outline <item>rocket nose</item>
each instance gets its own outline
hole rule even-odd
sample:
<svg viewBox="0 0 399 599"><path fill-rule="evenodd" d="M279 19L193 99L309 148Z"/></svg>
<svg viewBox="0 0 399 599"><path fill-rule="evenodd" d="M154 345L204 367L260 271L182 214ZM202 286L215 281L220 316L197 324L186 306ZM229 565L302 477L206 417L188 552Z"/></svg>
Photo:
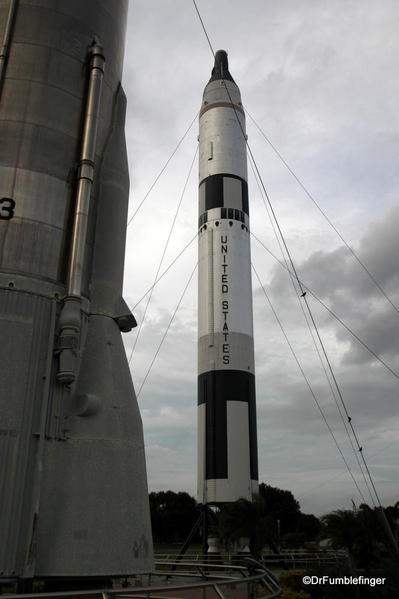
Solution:
<svg viewBox="0 0 399 599"><path fill-rule="evenodd" d="M224 50L219 50L216 52L215 59L215 63L212 74L220 74L220 78L224 78L224 74L229 72L228 71L228 56L226 51Z"/></svg>
<svg viewBox="0 0 399 599"><path fill-rule="evenodd" d="M215 63L213 68L210 81L222 79L227 80L234 81L229 71L228 64L228 56L226 50L218 50L215 55Z"/></svg>

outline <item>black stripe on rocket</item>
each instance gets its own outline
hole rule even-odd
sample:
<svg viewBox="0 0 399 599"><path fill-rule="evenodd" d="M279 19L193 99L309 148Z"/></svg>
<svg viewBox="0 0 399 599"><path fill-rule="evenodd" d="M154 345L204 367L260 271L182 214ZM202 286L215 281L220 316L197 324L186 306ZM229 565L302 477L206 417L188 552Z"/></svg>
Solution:
<svg viewBox="0 0 399 599"><path fill-rule="evenodd" d="M200 182L199 188L200 202L202 194L204 198L204 204L202 209L200 205L200 213L219 207L232 207L244 211L249 217L248 189L248 185L246 181L240 177L230 174L221 173L221 174L210 175ZM236 181L241 185L232 185ZM236 199L233 195L237 195ZM231 205L233 201L235 205Z"/></svg>
<svg viewBox="0 0 399 599"><path fill-rule="evenodd" d="M198 405L205 404L206 410L206 436L205 445L206 449L205 472L205 479L228 479L228 450L227 427L227 402L234 401L244 402L248 404L249 436L250 474L252 480L258 480L257 430L256 419L255 388L255 376L251 373L238 370L214 370L198 375Z"/></svg>

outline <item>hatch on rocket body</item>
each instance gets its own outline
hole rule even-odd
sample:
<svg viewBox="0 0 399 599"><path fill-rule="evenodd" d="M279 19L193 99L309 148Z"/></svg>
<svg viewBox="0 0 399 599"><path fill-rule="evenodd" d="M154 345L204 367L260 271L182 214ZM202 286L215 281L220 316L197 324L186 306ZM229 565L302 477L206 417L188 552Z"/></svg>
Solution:
<svg viewBox="0 0 399 599"><path fill-rule="evenodd" d="M33 2L20 0L16 5L9 55L1 84L0 113L0 311L1 342L0 413L0 577L27 577L124 575L152 570L153 562L142 424L121 337L121 330L128 330L134 320L122 298L124 253L129 184L124 132L126 99L120 84L124 47L127 1L119 0L111 4L103 0ZM82 173L82 133L87 97L92 39L101 44L106 63L99 107L92 185L81 261L82 277L81 294L68 299L77 301L75 336L63 333L60 315L68 297L67 279L76 211L75 200L78 172ZM67 349L74 356L75 372L66 382L59 375L59 355ZM6 24L10 3L0 1L0 23Z"/></svg>

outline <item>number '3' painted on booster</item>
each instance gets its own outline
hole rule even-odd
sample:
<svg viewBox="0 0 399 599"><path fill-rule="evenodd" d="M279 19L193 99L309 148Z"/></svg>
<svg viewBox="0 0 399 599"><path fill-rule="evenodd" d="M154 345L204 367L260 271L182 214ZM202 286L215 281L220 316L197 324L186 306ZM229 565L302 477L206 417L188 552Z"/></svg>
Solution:
<svg viewBox="0 0 399 599"><path fill-rule="evenodd" d="M4 197L0 199L0 220L11 220L14 216L15 201L13 199L9 198L4 198Z"/></svg>

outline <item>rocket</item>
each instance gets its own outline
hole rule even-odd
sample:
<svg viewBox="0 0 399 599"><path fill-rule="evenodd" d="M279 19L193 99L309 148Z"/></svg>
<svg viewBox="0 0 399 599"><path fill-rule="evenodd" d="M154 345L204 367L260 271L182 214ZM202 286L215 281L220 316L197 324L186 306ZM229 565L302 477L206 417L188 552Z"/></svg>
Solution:
<svg viewBox="0 0 399 599"><path fill-rule="evenodd" d="M142 424L121 335L135 326L135 320L123 299L122 292L129 182L124 130L126 101L121 82L127 12L127 0L57 1L8 0L0 4L0 136L0 367L0 580L13 580L122 576L153 570L153 556Z"/></svg>
<svg viewBox="0 0 399 599"><path fill-rule="evenodd" d="M199 215L198 230L199 248L198 285L198 499L201 504L219 504L244 498L250 500L258 488L257 442L251 271L245 117L239 90L229 71L226 51L220 50L216 53L211 77L205 88L199 118Z"/></svg>

